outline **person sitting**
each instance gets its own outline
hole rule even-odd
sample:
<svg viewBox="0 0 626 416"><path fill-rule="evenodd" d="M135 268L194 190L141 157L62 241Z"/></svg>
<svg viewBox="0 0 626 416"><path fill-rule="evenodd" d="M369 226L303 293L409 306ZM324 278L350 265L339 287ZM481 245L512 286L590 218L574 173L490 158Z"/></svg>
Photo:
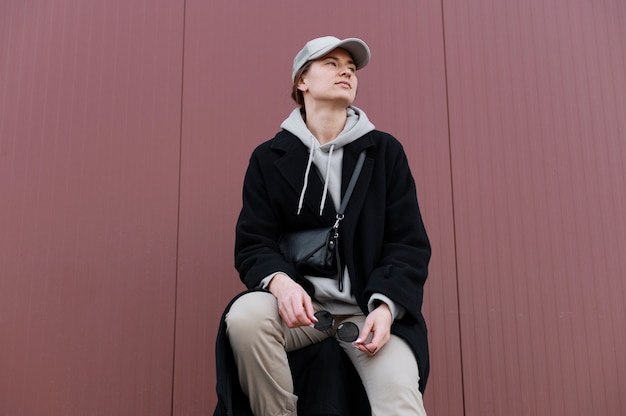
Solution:
<svg viewBox="0 0 626 416"><path fill-rule="evenodd" d="M369 46L360 39L325 36L308 41L295 57L292 69L293 96L297 106L284 121L275 137L259 145L252 153L243 184L243 203L236 226L235 265L248 291L233 301L224 316L225 330L237 369L238 380L254 415L297 415L298 403L289 358L290 353L332 338L350 360L361 379L374 416L425 415L423 396L429 369L426 325L421 309L431 249L420 211L413 177L402 144L391 135L377 130L362 109L354 106L358 86L357 72L367 65L371 56ZM279 240L285 233L334 225L350 177L361 151L365 151L365 160L342 220L339 247L341 269L329 277L302 272L281 250ZM342 332L347 326L353 329L349 336Z"/></svg>

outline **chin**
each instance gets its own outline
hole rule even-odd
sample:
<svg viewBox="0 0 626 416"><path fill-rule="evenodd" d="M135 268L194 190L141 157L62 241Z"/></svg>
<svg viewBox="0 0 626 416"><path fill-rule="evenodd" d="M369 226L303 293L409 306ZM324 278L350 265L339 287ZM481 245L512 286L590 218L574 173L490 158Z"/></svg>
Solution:
<svg viewBox="0 0 626 416"><path fill-rule="evenodd" d="M340 97L336 99L338 101L336 102L341 102L346 108L350 106L354 102L355 98L355 97L352 96L348 97L343 96L345 97Z"/></svg>

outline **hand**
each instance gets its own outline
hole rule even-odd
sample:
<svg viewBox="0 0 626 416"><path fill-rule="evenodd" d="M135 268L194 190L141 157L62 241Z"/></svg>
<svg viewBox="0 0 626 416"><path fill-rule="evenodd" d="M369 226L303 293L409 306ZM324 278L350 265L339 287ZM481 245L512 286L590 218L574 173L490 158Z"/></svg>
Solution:
<svg viewBox="0 0 626 416"><path fill-rule="evenodd" d="M313 305L310 297L302 287L288 276L279 272L271 280L268 287L269 291L276 297L280 316L289 328L293 328L303 326L312 326L317 320L314 315Z"/></svg>
<svg viewBox="0 0 626 416"><path fill-rule="evenodd" d="M390 332L393 319L391 312L387 304L383 303L367 316L366 320L357 340L353 343L357 349L371 356L375 355L387 342L390 337ZM367 343L367 338L372 334L371 340Z"/></svg>

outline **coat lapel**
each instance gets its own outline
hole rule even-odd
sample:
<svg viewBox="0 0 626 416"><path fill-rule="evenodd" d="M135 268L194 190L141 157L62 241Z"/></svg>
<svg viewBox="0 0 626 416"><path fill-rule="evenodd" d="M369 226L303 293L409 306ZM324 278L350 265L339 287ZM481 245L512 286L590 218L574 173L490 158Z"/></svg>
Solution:
<svg viewBox="0 0 626 416"><path fill-rule="evenodd" d="M300 140L291 133L283 130L276 137L272 147L285 153L275 161L275 166L285 180L299 199L304 181L304 177L309 155L309 151ZM369 133L364 136L345 146L343 153L342 186L342 195L344 195L357 161L359 155L361 151L374 145ZM371 179L373 168L373 160L366 158L354 192L346 210L357 215L360 210L365 199L366 191ZM313 163L311 170L303 208L318 217L320 200L323 190L323 182L314 164ZM322 218L327 219L333 219L336 213L329 195Z"/></svg>
<svg viewBox="0 0 626 416"><path fill-rule="evenodd" d="M299 139L290 132L283 130L276 136L273 148L285 153L275 161L275 166L296 196L294 204L294 210L296 210L298 201L301 193L304 182L304 177L309 155L309 151ZM312 165L308 180L308 184L303 205L303 213L306 209L309 215L313 215L319 218L319 206L323 189L323 184L316 167L313 163ZM334 218L335 213L332 203L327 203L325 207L322 219Z"/></svg>
<svg viewBox="0 0 626 416"><path fill-rule="evenodd" d="M361 210L372 178L373 168L373 159L366 157L353 193L346 209L346 216L350 215L357 218ZM344 147L342 178L342 195L344 195L349 182L354 170L359 154L364 150L373 146L373 141L369 133Z"/></svg>

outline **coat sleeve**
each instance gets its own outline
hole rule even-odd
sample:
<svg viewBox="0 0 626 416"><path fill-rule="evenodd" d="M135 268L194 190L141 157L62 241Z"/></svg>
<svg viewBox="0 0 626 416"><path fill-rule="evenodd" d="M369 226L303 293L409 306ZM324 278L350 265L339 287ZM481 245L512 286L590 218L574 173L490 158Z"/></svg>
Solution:
<svg viewBox="0 0 626 416"><path fill-rule="evenodd" d="M249 288L255 288L259 286L263 278L276 272L281 271L293 277L295 273L293 265L285 260L278 247L279 222L276 216L276 211L268 192L267 179L263 167L262 149L258 148L253 153L244 180L242 200L242 208L236 226L235 257L235 266L239 272L241 280Z"/></svg>
<svg viewBox="0 0 626 416"><path fill-rule="evenodd" d="M420 319L423 299L423 288L428 275L428 265L431 253L430 243L423 222L419 207L414 179L411 173L407 158L399 142L393 140L397 145L393 147L393 151L386 152L384 179L384 218L379 261L369 277L365 295L368 299L373 293L380 293L388 297L403 307L410 316Z"/></svg>

